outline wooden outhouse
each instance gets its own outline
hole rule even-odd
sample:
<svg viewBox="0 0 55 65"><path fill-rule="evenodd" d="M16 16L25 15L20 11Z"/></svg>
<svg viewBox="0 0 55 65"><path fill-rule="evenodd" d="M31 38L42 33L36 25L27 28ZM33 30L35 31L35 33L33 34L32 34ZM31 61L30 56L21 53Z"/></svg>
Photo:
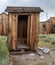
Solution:
<svg viewBox="0 0 55 65"><path fill-rule="evenodd" d="M35 50L38 46L38 35L39 21L39 16L40 12L44 12L43 11L40 7L7 7L5 11L8 12L9 23L8 24L8 38L9 50L13 50L26 49L30 49Z"/></svg>

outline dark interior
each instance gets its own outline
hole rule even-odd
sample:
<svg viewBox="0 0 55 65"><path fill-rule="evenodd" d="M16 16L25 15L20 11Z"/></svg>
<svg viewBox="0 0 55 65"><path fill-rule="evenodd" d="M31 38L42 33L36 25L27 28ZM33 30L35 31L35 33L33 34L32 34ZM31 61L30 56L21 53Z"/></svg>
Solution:
<svg viewBox="0 0 55 65"><path fill-rule="evenodd" d="M55 29L55 24L54 27Z"/></svg>
<svg viewBox="0 0 55 65"><path fill-rule="evenodd" d="M28 15L20 15L18 16L18 34L17 34L17 37L18 37L18 48L24 48L25 47L26 48L27 45L27 22L28 22ZM25 45L26 45L26 46Z"/></svg>
<svg viewBox="0 0 55 65"><path fill-rule="evenodd" d="M27 36L27 26L28 16L26 15L19 15L18 18L18 38L26 38Z"/></svg>
<svg viewBox="0 0 55 65"><path fill-rule="evenodd" d="M46 31L46 26L47 25L43 24L43 30Z"/></svg>
<svg viewBox="0 0 55 65"><path fill-rule="evenodd" d="M45 27L47 26L43 24L44 29Z"/></svg>

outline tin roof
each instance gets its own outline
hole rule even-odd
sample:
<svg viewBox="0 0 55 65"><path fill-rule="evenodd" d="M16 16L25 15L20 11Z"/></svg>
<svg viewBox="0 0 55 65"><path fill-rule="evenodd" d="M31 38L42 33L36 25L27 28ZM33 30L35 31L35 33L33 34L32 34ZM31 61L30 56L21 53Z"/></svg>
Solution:
<svg viewBox="0 0 55 65"><path fill-rule="evenodd" d="M8 12L22 12L26 13L26 12L30 13L31 11L31 13L35 12L36 13L43 12L43 10L39 7L16 7L8 6L5 11Z"/></svg>

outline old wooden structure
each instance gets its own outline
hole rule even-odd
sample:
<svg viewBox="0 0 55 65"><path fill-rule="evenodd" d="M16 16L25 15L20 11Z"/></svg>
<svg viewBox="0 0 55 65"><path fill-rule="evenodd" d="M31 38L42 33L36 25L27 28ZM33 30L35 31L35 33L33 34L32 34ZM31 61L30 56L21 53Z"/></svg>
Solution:
<svg viewBox="0 0 55 65"><path fill-rule="evenodd" d="M43 11L40 7L7 7L5 11L8 12L9 23L8 24L8 38L9 50L13 50L26 49L30 49L35 50L38 46L38 35L39 21L39 16L40 12L44 12Z"/></svg>
<svg viewBox="0 0 55 65"><path fill-rule="evenodd" d="M51 17L46 21L40 22L40 28L39 26L40 30L40 33L45 34L52 34L50 33L55 34L55 17Z"/></svg>
<svg viewBox="0 0 55 65"><path fill-rule="evenodd" d="M45 34L49 34L51 31L51 22L47 21L43 21L45 22L40 22L40 33Z"/></svg>
<svg viewBox="0 0 55 65"><path fill-rule="evenodd" d="M3 13L0 14L0 35L7 35L8 33L8 14L7 14L3 12Z"/></svg>
<svg viewBox="0 0 55 65"><path fill-rule="evenodd" d="M55 17L50 17L49 21L51 22L51 33L55 34Z"/></svg>

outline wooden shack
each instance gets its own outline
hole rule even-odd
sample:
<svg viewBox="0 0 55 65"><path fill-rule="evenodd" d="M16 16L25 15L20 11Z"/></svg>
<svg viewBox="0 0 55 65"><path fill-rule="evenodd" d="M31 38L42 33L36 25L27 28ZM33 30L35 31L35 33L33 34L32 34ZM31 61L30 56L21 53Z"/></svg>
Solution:
<svg viewBox="0 0 55 65"><path fill-rule="evenodd" d="M55 17L50 17L49 19L45 21L41 21L40 24L39 31L40 29L40 34L55 34Z"/></svg>
<svg viewBox="0 0 55 65"><path fill-rule="evenodd" d="M8 14L7 14L3 12L3 13L0 14L0 35L7 35L8 33Z"/></svg>
<svg viewBox="0 0 55 65"><path fill-rule="evenodd" d="M55 34L55 17L50 17L49 21L51 22L51 33Z"/></svg>
<svg viewBox="0 0 55 65"><path fill-rule="evenodd" d="M5 11L8 12L8 16L9 20L8 27L9 31L8 32L8 38L9 50L13 50L26 49L30 49L35 50L38 46L38 35L39 21L39 16L40 12L44 12L43 11L40 7L7 7Z"/></svg>
<svg viewBox="0 0 55 65"><path fill-rule="evenodd" d="M51 23L48 19L47 21L40 22L40 34L47 34L51 33Z"/></svg>

